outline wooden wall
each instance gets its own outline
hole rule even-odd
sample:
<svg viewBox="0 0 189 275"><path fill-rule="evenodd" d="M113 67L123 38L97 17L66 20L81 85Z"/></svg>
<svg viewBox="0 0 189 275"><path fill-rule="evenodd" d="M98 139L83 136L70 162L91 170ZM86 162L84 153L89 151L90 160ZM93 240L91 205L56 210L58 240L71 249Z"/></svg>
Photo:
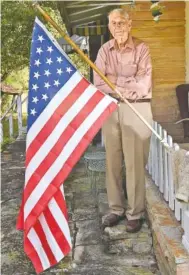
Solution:
<svg viewBox="0 0 189 275"><path fill-rule="evenodd" d="M184 1L180 2L176 2L164 1L160 4L165 7L163 14L160 18L159 22L154 22L150 10L151 1L137 2L135 6L132 10L127 6L123 7L130 12L133 20L133 26L132 35L141 39L147 43L150 47L153 65L153 99L152 103L154 118L157 121L174 137L174 140L178 142L183 140L183 129L181 124L175 126L174 122L180 119L179 110L175 90L176 86L185 82L185 5Z"/></svg>

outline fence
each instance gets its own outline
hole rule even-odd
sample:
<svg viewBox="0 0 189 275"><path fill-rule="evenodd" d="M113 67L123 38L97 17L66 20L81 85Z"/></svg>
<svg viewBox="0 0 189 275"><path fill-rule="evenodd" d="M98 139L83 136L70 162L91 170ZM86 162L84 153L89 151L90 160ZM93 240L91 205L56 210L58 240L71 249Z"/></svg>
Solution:
<svg viewBox="0 0 189 275"><path fill-rule="evenodd" d="M18 136L20 136L23 132L24 131L23 124L23 114L22 110L23 104L28 99L26 96L22 102L22 94L17 94L19 95L14 96L13 100L11 104L7 110L2 116L0 120L0 143L3 143L4 137L3 121L6 120L8 120L9 128L9 137L12 138L15 136L13 124L13 116L16 112L17 116L18 130Z"/></svg>
<svg viewBox="0 0 189 275"><path fill-rule="evenodd" d="M173 174L172 159L172 154L166 150L162 143L158 140L153 133L151 140L150 151L148 163L147 168L150 175L151 175L154 182L159 189L170 208L173 212L177 220L181 222L182 227L184 230L184 234L182 240L183 244L189 252L189 203L183 203L178 201L175 197L175 190ZM174 144L171 136L167 134L167 131L163 129L161 125L156 122L153 123L153 128L158 132L160 136L166 140L170 147L174 150L180 150L179 144Z"/></svg>

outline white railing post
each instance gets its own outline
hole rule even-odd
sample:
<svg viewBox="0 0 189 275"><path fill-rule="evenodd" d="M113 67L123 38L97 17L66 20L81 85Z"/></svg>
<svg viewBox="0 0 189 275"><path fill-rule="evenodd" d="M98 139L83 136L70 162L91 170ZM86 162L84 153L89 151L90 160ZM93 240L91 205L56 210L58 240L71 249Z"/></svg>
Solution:
<svg viewBox="0 0 189 275"><path fill-rule="evenodd" d="M9 118L9 135L11 139L13 136L13 117L12 113L10 114L8 120Z"/></svg>
<svg viewBox="0 0 189 275"><path fill-rule="evenodd" d="M163 145L163 161L164 159L163 164L163 173L164 189L164 197L166 201L169 201L169 189L168 172L168 154L167 150ZM165 130L163 130L163 139L167 142L168 142L167 135L167 131Z"/></svg>
<svg viewBox="0 0 189 275"><path fill-rule="evenodd" d="M156 172L157 158L157 142L156 137L153 133L152 136L152 179L154 180L155 184L157 183L156 180L156 176L157 170ZM153 123L153 127L156 131L157 127L157 122L154 121Z"/></svg>
<svg viewBox="0 0 189 275"><path fill-rule="evenodd" d="M189 208L189 206L187 211L184 211L184 234L182 238L182 242L185 247L188 251L189 253L189 210L188 212Z"/></svg>
<svg viewBox="0 0 189 275"><path fill-rule="evenodd" d="M158 187L159 185L159 180L158 182L159 176L159 160L158 162L159 158L158 145L158 143L159 141L155 135L154 139L155 143L154 141L155 148L154 161L155 163L154 164L155 172L154 177L155 183ZM157 133L158 131L158 124L159 123L155 122L154 128Z"/></svg>
<svg viewBox="0 0 189 275"><path fill-rule="evenodd" d="M0 143L4 142L3 141L3 125L4 124L0 123Z"/></svg>
<svg viewBox="0 0 189 275"><path fill-rule="evenodd" d="M18 122L18 135L20 136L22 133L22 104L21 95L22 94L18 95L17 100L17 108Z"/></svg>
<svg viewBox="0 0 189 275"><path fill-rule="evenodd" d="M151 135L150 143L149 154L148 158L148 162L147 169L150 175L152 175L152 137Z"/></svg>
<svg viewBox="0 0 189 275"><path fill-rule="evenodd" d="M182 211L181 203L175 198L175 216L178 221L181 221ZM174 150L177 151L180 149L178 145L179 144L174 144ZM178 182L176 183L174 183L174 182L173 180L174 185L175 188L175 184L177 184L178 186ZM176 177L175 181L179 180L177 178ZM174 191L174 198L175 196L175 189Z"/></svg>
<svg viewBox="0 0 189 275"><path fill-rule="evenodd" d="M174 210L175 205L174 201L175 203L174 188L173 176L172 165L172 156L170 152L168 155L168 175L169 191L169 205L172 210ZM170 147L173 147L173 142L172 137L168 135L168 140L167 140Z"/></svg>
<svg viewBox="0 0 189 275"><path fill-rule="evenodd" d="M160 192L163 193L164 189L163 174L163 165L164 161L162 152L163 148L162 144L158 139L158 148L157 146L158 152L158 157L159 155L158 162L159 162L158 169L158 175L159 173L158 179ZM162 132L162 126L158 124L158 132L161 137L163 137Z"/></svg>

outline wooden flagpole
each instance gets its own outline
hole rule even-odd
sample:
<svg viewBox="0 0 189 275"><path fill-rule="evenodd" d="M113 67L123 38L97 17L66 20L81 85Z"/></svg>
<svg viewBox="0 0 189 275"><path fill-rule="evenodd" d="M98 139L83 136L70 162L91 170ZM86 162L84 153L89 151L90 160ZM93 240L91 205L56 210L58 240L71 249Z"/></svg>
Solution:
<svg viewBox="0 0 189 275"><path fill-rule="evenodd" d="M116 89L115 85L111 83L108 79L96 66L88 57L88 56L83 53L83 52L72 40L58 25L41 7L37 2L34 2L33 5L43 16L47 22L49 22L60 34L76 51L90 66L106 83L111 89L115 91L115 92L133 111L142 121L151 131L163 144L166 148L169 148L169 146L167 142L161 137L145 119L133 106L128 100L124 98L120 92Z"/></svg>

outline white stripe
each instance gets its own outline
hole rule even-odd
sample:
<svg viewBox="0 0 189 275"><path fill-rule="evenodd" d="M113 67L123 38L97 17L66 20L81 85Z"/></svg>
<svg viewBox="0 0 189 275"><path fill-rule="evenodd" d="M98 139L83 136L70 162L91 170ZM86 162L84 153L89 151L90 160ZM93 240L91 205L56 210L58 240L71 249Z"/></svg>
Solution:
<svg viewBox="0 0 189 275"><path fill-rule="evenodd" d="M27 134L27 147L26 145L27 149L31 143L35 138L47 122L50 118L54 112L57 108L62 102L72 91L79 82L81 81L82 77L78 72L75 72L72 76L66 83L56 94L46 107L41 114L32 125Z"/></svg>
<svg viewBox="0 0 189 275"><path fill-rule="evenodd" d="M52 198L49 203L48 206L51 212L51 213L56 221L58 225L63 233L70 246L71 247L72 247L71 240L70 232L69 228L68 223L61 210L59 206L54 198Z"/></svg>
<svg viewBox="0 0 189 275"><path fill-rule="evenodd" d="M39 221L42 227L46 237L46 239L57 262L59 262L64 256L64 255L61 250L56 240L51 232L51 231L46 221L44 214L42 213L39 217Z"/></svg>
<svg viewBox="0 0 189 275"><path fill-rule="evenodd" d="M106 108L112 101L111 97L107 96L105 96L96 106L93 110L87 117L85 120L75 132L67 143L66 145L55 161L40 181L34 190L33 190L25 204L24 211L24 218L26 219L31 211L43 194L51 182L57 174L61 169L76 147L86 133L91 127L97 119L104 111Z"/></svg>
<svg viewBox="0 0 189 275"><path fill-rule="evenodd" d="M63 132L74 118L87 103L90 99L96 92L96 88L94 86L90 85L89 85L85 91L75 102L60 120L51 134L41 146L40 148L31 160L28 165L26 169L25 178L25 185L26 187L28 181L37 168L45 158L59 139Z"/></svg>
<svg viewBox="0 0 189 275"><path fill-rule="evenodd" d="M60 187L60 190L63 196L63 197L65 201L64 188L63 183Z"/></svg>
<svg viewBox="0 0 189 275"><path fill-rule="evenodd" d="M40 259L42 266L44 270L50 267L50 263L46 254L42 246L42 244L36 232L33 228L31 228L27 236L30 241L34 247Z"/></svg>

